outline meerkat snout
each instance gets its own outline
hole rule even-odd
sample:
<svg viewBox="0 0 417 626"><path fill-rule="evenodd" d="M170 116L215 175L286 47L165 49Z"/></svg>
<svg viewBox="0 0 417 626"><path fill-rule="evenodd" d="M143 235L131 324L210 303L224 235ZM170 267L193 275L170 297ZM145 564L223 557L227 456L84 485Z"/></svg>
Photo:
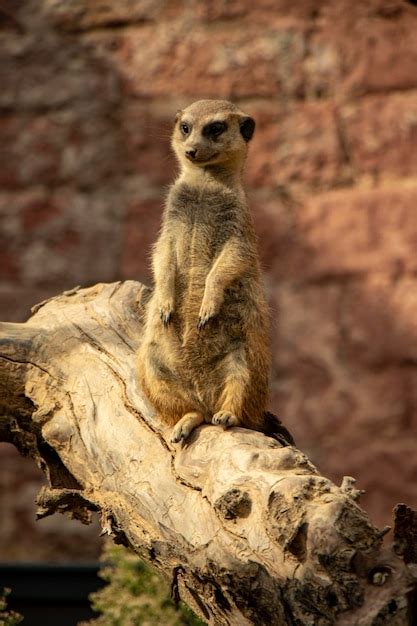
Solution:
<svg viewBox="0 0 417 626"><path fill-rule="evenodd" d="M197 149L189 149L185 151L185 153L186 157L190 159L190 160L194 160L196 158L197 154Z"/></svg>

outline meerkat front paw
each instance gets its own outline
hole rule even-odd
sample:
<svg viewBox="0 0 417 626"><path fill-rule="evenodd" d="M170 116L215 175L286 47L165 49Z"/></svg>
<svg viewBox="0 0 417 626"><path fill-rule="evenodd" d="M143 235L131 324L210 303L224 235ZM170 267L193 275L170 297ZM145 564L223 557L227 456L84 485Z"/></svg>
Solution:
<svg viewBox="0 0 417 626"><path fill-rule="evenodd" d="M201 311L199 316L199 320L197 326L198 330L202 330L215 315L215 313L207 311Z"/></svg>
<svg viewBox="0 0 417 626"><path fill-rule="evenodd" d="M204 328L208 323L211 319L217 315L220 307L214 302L207 303L204 299L200 309L198 322L197 327L200 330Z"/></svg>
<svg viewBox="0 0 417 626"><path fill-rule="evenodd" d="M228 428L239 425L239 421L238 417L229 411L221 410L214 415L212 419L212 424L226 426L224 427Z"/></svg>
<svg viewBox="0 0 417 626"><path fill-rule="evenodd" d="M223 299L223 291L219 284L219 281L214 278L207 277L205 287L204 293L199 313L198 329L200 330L204 328L210 320L218 314L222 305Z"/></svg>
<svg viewBox="0 0 417 626"><path fill-rule="evenodd" d="M160 303L159 306L159 312L160 318L162 322L165 327L169 327L168 326L172 320L172 316L174 311L173 303L170 301L165 301L164 303Z"/></svg>

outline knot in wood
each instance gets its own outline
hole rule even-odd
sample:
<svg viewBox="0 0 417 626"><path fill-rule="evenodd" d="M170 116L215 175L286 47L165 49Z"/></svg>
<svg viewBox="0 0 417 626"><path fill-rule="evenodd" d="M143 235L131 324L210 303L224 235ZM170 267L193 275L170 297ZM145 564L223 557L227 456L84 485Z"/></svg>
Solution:
<svg viewBox="0 0 417 626"><path fill-rule="evenodd" d="M219 498L218 498L214 504L215 509L226 519L246 518L250 514L252 506L252 502L248 492L244 492L236 488L229 490Z"/></svg>

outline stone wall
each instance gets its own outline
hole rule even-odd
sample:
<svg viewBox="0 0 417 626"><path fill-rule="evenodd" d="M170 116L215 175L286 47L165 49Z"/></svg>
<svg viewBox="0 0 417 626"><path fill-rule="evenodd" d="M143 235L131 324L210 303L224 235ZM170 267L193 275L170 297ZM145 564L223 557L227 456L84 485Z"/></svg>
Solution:
<svg viewBox="0 0 417 626"><path fill-rule="evenodd" d="M417 8L404 0L257 0L164 1L148 0L41 0L7 1L0 7L0 319L25 320L33 303L75 285L130 278L149 281L149 249L157 233L166 188L176 171L169 147L170 126L176 110L201 97L230 98L257 119L257 131L250 150L246 176L257 229L273 320L274 367L271 389L271 407L293 431L300 447L307 451L323 472L339 482L343 474L353 475L368 493L363 502L378 523L388 523L392 506L399 500L417 506Z"/></svg>

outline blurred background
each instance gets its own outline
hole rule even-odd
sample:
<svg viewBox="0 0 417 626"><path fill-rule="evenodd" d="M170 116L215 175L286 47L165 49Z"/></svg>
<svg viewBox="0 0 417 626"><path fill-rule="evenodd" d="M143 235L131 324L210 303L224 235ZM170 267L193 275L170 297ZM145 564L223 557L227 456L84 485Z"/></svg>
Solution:
<svg viewBox="0 0 417 626"><path fill-rule="evenodd" d="M229 98L258 121L245 173L272 314L274 363L271 388L271 409L278 414L322 473L339 483L344 474L356 477L358 488L367 490L362 503L377 525L390 524L392 506L401 501L417 507L417 9L405 0L213 0L115 0L0 0L0 320L25 321L33 304L74 286L128 279L150 282L149 254L157 234L165 193L177 170L168 142L175 111L200 98ZM7 444L0 444L0 561L94 561L101 550L97 524L87 527L59 516L35 522L33 501L44 479L36 467Z"/></svg>

